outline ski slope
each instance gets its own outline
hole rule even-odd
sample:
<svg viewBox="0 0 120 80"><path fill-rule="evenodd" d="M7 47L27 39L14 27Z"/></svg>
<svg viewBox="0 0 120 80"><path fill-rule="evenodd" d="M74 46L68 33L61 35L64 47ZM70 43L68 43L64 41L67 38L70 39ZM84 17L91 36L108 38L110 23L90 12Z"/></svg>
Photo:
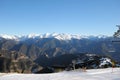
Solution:
<svg viewBox="0 0 120 80"><path fill-rule="evenodd" d="M114 68L113 72L112 73L112 68L108 68L106 69L96 69L88 70L85 72L84 72L81 70L80 69L72 71L65 71L57 73L47 74L23 74L11 73L7 74L3 73L5 74L1 73L0 76L0 80L120 80L120 68Z"/></svg>

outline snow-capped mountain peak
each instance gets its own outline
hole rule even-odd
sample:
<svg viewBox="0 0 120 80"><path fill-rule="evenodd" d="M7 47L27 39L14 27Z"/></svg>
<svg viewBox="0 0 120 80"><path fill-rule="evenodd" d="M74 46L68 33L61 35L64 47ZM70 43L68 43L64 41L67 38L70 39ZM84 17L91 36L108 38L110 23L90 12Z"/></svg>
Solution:
<svg viewBox="0 0 120 80"><path fill-rule="evenodd" d="M7 39L12 39L17 40L19 38L17 36L13 35L1 34L0 33L0 37Z"/></svg>
<svg viewBox="0 0 120 80"><path fill-rule="evenodd" d="M33 34L26 35L26 38L33 38L33 39L40 36L38 35L40 34L31 33Z"/></svg>

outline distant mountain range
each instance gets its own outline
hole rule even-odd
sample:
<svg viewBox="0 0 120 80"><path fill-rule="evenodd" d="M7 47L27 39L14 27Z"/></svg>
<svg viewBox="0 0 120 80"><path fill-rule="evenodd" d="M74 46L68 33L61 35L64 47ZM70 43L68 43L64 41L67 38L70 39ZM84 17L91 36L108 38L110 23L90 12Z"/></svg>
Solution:
<svg viewBox="0 0 120 80"><path fill-rule="evenodd" d="M58 63L63 64L57 59L61 59L60 60L63 58L58 58L67 54L74 55L83 53L88 54L88 53L93 54L110 57L111 58L119 62L120 60L120 52L119 47L120 49L120 43L112 43L113 37L111 36L106 36L102 35L96 36L83 36L79 35L63 34L59 34L55 33L51 34L46 33L48 34L34 34L22 36L16 36L4 35L0 35L0 53L1 57L3 54L5 58L6 57L8 56L7 53L11 53L11 51L15 51L17 55L18 54L22 54L29 58L29 60L32 60L34 64L35 63L43 66L45 66L43 67L51 65L50 63L52 62L52 66L53 64L54 65L52 61L51 60L58 61ZM65 56L63 60L67 59L68 56ZM2 52L6 51L5 56ZM69 62L71 61L70 59ZM19 55L18 57L20 57ZM72 57L71 59L73 59ZM55 63L57 63L56 61ZM56 64L58 65L60 64Z"/></svg>
<svg viewBox="0 0 120 80"><path fill-rule="evenodd" d="M76 39L89 38L104 38L109 37L104 35L94 36L84 36L76 34L77 35L68 34L60 33L62 34L55 33L49 34L51 33L47 33L45 34L36 34L22 35L20 36L12 35L0 34L0 37L3 38L7 39L16 40L23 41L21 40L31 39L29 38L33 39L37 39L40 38L38 39L43 38L55 38L59 40L67 40Z"/></svg>

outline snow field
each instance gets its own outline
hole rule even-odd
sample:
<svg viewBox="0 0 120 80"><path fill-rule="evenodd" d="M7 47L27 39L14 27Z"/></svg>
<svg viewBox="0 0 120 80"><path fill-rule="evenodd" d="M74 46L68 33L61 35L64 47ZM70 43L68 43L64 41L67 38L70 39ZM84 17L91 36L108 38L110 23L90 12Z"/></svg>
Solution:
<svg viewBox="0 0 120 80"><path fill-rule="evenodd" d="M79 69L74 71L65 71L57 73L45 74L19 74L15 73L11 74L12 73L8 74L0 74L0 80L120 80L120 68L114 68L113 72L112 73L112 68L108 68L106 69L95 69L87 70L87 72L84 72Z"/></svg>

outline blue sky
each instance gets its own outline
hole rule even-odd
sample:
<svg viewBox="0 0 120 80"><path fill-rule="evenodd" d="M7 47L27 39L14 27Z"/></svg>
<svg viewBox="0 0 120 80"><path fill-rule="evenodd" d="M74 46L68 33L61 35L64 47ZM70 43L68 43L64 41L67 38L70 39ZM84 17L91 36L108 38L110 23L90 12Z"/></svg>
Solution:
<svg viewBox="0 0 120 80"><path fill-rule="evenodd" d="M120 0L0 0L0 34L6 34L19 35L24 34L26 35L32 33L42 34L45 33L54 33L52 32L61 33L79 34L84 35L100 35L98 34L107 35L113 35L113 33L118 29L114 26L117 24L120 24Z"/></svg>

